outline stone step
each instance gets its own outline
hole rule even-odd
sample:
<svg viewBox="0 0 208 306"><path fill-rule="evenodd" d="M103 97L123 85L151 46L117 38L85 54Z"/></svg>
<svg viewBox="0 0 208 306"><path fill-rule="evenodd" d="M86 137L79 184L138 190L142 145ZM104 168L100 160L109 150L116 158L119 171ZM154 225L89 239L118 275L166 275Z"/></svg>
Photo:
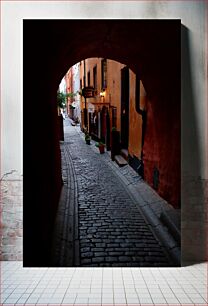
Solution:
<svg viewBox="0 0 208 306"><path fill-rule="evenodd" d="M127 165L128 164L126 160L120 155L116 155L115 158L116 163L121 167Z"/></svg>
<svg viewBox="0 0 208 306"><path fill-rule="evenodd" d="M128 161L128 150L126 149L121 149L120 153L123 158L127 161Z"/></svg>

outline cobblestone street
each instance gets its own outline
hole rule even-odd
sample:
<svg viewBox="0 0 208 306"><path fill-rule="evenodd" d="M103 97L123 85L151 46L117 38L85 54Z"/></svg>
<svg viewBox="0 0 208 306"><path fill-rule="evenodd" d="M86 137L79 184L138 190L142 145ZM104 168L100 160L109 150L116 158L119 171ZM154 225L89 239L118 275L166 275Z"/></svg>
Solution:
<svg viewBox="0 0 208 306"><path fill-rule="evenodd" d="M63 176L65 183L68 179L68 187L71 191L77 190L73 194L75 206L78 205L77 220L74 226L78 228L77 237L79 241L79 261L78 265L83 266L141 266L170 266L172 264L160 242L156 239L138 208L137 204L133 202L121 180L105 160L104 155L108 154L101 155L94 144L88 145L84 142L83 134L79 132L79 128L71 126L70 120L66 118L65 123L65 141L61 144ZM67 178L69 165L71 168L70 175L74 177ZM65 225L66 236L69 229L66 230L67 225ZM78 256L78 251L76 251L74 256ZM75 218L76 220L76 213L74 213ZM73 232L72 228L69 232Z"/></svg>

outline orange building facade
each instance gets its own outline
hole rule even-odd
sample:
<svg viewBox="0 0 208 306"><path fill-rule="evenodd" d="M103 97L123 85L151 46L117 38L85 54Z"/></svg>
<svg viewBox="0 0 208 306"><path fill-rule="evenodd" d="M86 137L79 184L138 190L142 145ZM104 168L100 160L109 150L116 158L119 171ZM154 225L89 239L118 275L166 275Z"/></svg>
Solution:
<svg viewBox="0 0 208 306"><path fill-rule="evenodd" d="M72 93L73 91L73 79L72 68L70 68L65 76L66 88L66 94ZM71 106L73 101L72 98L68 97L67 100L66 109L68 116L72 117L71 116Z"/></svg>
<svg viewBox="0 0 208 306"><path fill-rule="evenodd" d="M90 86L94 88L94 97L86 99L86 107L88 112L88 124L90 120L89 113L101 112L104 106L109 114L109 127L110 131L114 128L120 132L120 137L127 138L123 140L123 148L127 149L130 157L134 158L141 159L142 145L142 118L136 109L136 75L123 64L112 60L99 58L90 58L80 62L80 85L82 88ZM146 98L144 87L140 81L140 94L141 108L145 108ZM82 96L81 103L82 112L85 107L85 100ZM123 74L126 74L128 79L127 82L123 81L122 82ZM128 106L128 111L122 107L122 102ZM125 121L125 116L128 116L126 124L121 120ZM82 120L82 128L84 125L84 120ZM121 94L123 90L125 94Z"/></svg>

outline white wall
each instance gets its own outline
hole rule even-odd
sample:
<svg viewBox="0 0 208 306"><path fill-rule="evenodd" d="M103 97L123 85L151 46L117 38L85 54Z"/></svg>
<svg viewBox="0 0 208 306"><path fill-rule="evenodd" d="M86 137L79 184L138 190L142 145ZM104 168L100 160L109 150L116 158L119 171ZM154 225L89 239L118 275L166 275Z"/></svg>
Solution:
<svg viewBox="0 0 208 306"><path fill-rule="evenodd" d="M64 78L63 78L60 84L59 83L59 88L60 92L66 93L66 82Z"/></svg>
<svg viewBox="0 0 208 306"><path fill-rule="evenodd" d="M1 43L2 60L1 83L2 87L1 96L1 177L7 172L13 170L17 170L21 175L22 171L22 62L22 22L24 18L39 18L43 19L48 18L63 18L67 19L72 18L140 18L144 19L149 18L179 18L189 31L190 39L190 51L191 67L193 82L193 97L197 126L197 130L199 142L198 148L200 153L201 162L199 168L195 174L203 178L207 178L207 168L205 164L206 156L207 125L206 124L207 109L206 86L207 81L206 76L205 50L206 46L205 19L205 1L120 1L106 1L102 2L86 1L53 1L49 2L39 1L35 2L25 1L5 1L1 3L2 8L1 17L2 28ZM185 174L191 173L190 167L192 152L187 150L191 147L184 145L183 150L182 162L183 164L183 170ZM183 142L187 143L187 126L182 125ZM185 111L182 114L182 123L186 115Z"/></svg>

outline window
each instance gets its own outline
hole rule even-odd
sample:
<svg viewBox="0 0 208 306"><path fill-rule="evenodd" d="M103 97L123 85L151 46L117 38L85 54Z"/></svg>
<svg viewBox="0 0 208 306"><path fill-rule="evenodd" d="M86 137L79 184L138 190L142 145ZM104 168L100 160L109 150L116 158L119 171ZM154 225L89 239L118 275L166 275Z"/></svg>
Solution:
<svg viewBox="0 0 208 306"><path fill-rule="evenodd" d="M90 70L87 75L88 81L88 86L90 86Z"/></svg>
<svg viewBox="0 0 208 306"><path fill-rule="evenodd" d="M102 89L106 89L107 87L107 60L105 59L104 58L101 62L101 81Z"/></svg>
<svg viewBox="0 0 208 306"><path fill-rule="evenodd" d="M97 64L93 69L93 86L96 91L97 89Z"/></svg>
<svg viewBox="0 0 208 306"><path fill-rule="evenodd" d="M80 89L82 89L82 79L80 79Z"/></svg>

